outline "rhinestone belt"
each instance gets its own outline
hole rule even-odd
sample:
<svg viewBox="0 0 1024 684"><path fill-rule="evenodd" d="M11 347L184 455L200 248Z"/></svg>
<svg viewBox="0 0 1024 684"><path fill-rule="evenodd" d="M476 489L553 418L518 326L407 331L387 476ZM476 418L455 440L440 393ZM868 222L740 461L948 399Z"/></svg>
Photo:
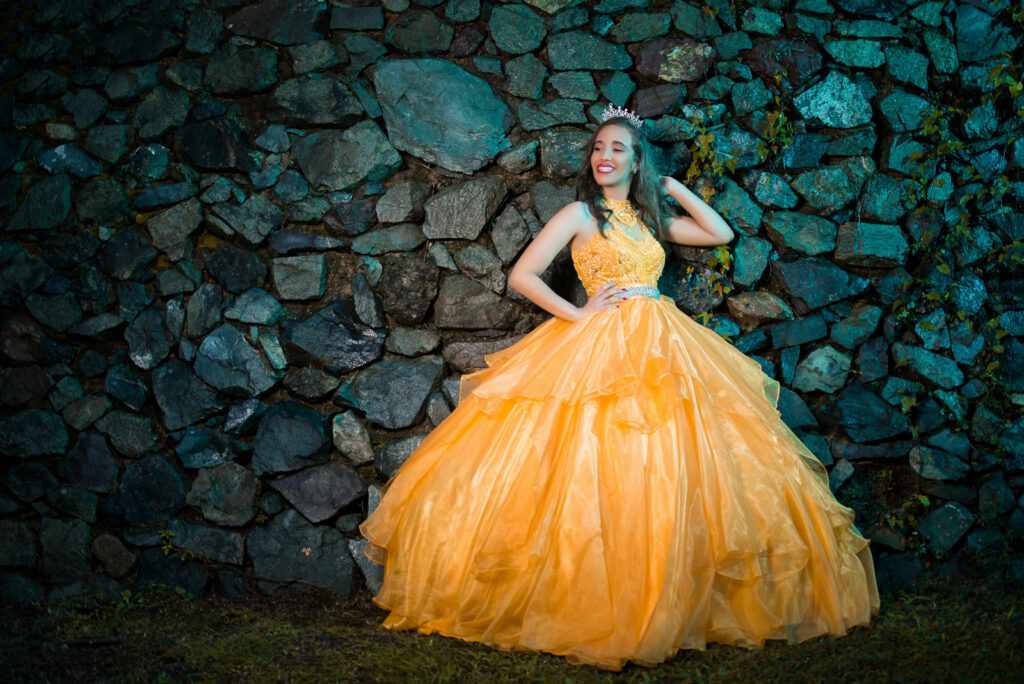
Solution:
<svg viewBox="0 0 1024 684"><path fill-rule="evenodd" d="M661 294L658 288L654 286L640 285L633 285L620 290L617 294L624 298L639 297L646 297L654 299L660 299Z"/></svg>

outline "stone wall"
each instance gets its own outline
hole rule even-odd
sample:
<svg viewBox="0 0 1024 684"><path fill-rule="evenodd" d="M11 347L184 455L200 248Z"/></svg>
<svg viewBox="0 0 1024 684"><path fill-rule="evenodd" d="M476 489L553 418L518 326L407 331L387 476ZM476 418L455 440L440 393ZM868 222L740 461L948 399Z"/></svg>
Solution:
<svg viewBox="0 0 1024 684"><path fill-rule="evenodd" d="M1024 377L1021 179L1021 18L1006 1L808 0L691 3L656 0L531 0L527 4L457 0L396 0L356 7L314 0L181 0L155 1L24 0L4 9L0 151L0 601L19 602L91 591L116 592L152 580L231 595L321 586L345 594L380 581L362 554L356 526L379 498L380 487L457 400L458 379L547 317L505 284L509 267L547 219L574 196L572 180L588 130L609 101L638 110L657 146L658 165L705 195L739 234L727 249L672 247L661 287L687 313L725 336L783 384L780 412L830 470L833 487L873 543L883 590L902 586L923 572L952 571L960 553L994 557L1016 577L1024 576ZM564 253L546 275L559 292L581 304L584 296Z"/></svg>

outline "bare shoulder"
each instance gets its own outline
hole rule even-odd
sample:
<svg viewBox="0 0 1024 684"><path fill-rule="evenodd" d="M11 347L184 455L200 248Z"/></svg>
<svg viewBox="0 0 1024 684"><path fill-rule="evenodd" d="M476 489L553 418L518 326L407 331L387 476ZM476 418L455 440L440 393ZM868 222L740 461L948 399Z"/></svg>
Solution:
<svg viewBox="0 0 1024 684"><path fill-rule="evenodd" d="M577 200L568 204L558 211L551 219L552 222L557 222L567 227L571 227L571 233L587 232L596 228L597 224L589 208L585 202Z"/></svg>

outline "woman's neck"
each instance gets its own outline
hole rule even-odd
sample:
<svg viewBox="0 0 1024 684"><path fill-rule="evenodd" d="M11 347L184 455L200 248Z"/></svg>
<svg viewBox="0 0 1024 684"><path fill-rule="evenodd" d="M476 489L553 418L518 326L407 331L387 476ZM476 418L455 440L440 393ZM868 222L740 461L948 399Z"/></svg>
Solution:
<svg viewBox="0 0 1024 684"><path fill-rule="evenodd" d="M614 185L616 186L606 186L601 189L602 195L609 200L620 201L627 200L629 190L628 186Z"/></svg>

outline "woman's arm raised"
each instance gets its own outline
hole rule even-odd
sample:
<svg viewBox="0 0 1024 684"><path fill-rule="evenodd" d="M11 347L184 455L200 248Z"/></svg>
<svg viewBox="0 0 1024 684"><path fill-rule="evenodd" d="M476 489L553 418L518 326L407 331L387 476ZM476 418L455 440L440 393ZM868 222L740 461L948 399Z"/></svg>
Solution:
<svg viewBox="0 0 1024 684"><path fill-rule="evenodd" d="M662 191L677 201L691 216L675 216L669 224L667 240L680 244L694 246L713 246L726 244L733 239L734 233L726 221L711 207L679 181L669 176L661 176Z"/></svg>
<svg viewBox="0 0 1024 684"><path fill-rule="evenodd" d="M555 293L540 277L560 250L566 246L591 220L583 202L573 202L556 213L528 246L511 270L508 282L510 286L540 307L556 316L569 321L577 321L600 309L611 308L615 305L611 295L616 283L607 283L589 299L584 308L577 307Z"/></svg>

